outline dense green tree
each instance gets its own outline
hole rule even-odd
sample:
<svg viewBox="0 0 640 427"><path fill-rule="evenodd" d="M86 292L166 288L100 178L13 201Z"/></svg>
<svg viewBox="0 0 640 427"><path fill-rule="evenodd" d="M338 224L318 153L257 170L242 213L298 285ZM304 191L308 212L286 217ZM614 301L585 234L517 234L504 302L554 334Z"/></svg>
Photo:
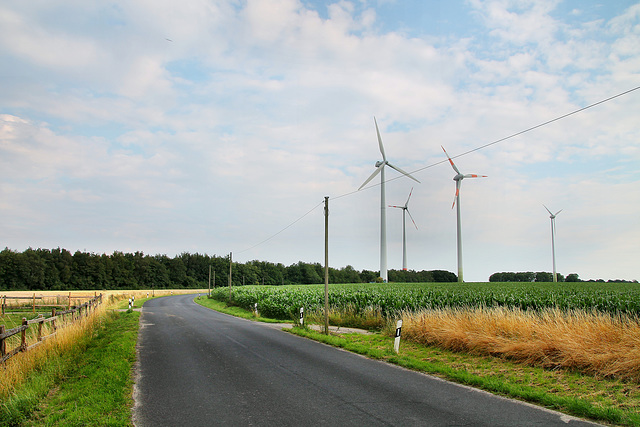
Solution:
<svg viewBox="0 0 640 427"><path fill-rule="evenodd" d="M2 288L9 290L18 290L27 289L20 276L20 263L19 258L23 255L5 248L0 254L0 278L2 281Z"/></svg>
<svg viewBox="0 0 640 427"><path fill-rule="evenodd" d="M332 283L360 283L362 280L359 273L350 265L346 265L348 266L342 268L338 270L339 274L338 279Z"/></svg>
<svg viewBox="0 0 640 427"><path fill-rule="evenodd" d="M166 255L157 255L150 258L149 271L148 277L149 277L148 287L152 289L159 289L166 288L170 287L170 280L168 270L166 266L168 263Z"/></svg>
<svg viewBox="0 0 640 427"><path fill-rule="evenodd" d="M191 254L184 252L179 257L181 258L186 270L186 274L189 279L187 281L198 287L206 287L208 282L209 268L211 261L210 257L207 255L202 255L198 253Z"/></svg>
<svg viewBox="0 0 640 427"><path fill-rule="evenodd" d="M125 254L116 250L110 257L103 256L103 263L108 270L110 277L111 287L118 289L138 289L138 283L137 278L134 273L134 258L132 254Z"/></svg>
<svg viewBox="0 0 640 427"><path fill-rule="evenodd" d="M361 275L361 281L364 283L374 283L380 276L379 272L377 271L362 270Z"/></svg>
<svg viewBox="0 0 640 427"><path fill-rule="evenodd" d="M537 272L535 281L538 282L553 282L553 274L549 272Z"/></svg>
<svg viewBox="0 0 640 427"><path fill-rule="evenodd" d="M489 279L490 282L532 282L536 280L537 274L533 272L502 272L492 274Z"/></svg>
<svg viewBox="0 0 640 427"><path fill-rule="evenodd" d="M457 282L457 275L451 272L443 270L432 270L431 273L432 273L433 281L435 282L444 283L453 282Z"/></svg>

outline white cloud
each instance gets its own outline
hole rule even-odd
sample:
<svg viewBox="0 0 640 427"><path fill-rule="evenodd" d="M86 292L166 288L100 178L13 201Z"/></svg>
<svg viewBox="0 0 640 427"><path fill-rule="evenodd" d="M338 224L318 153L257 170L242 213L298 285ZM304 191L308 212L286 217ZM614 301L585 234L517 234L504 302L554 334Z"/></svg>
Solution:
<svg viewBox="0 0 640 427"><path fill-rule="evenodd" d="M558 0L499 0L485 1L473 0L468 2L481 13L492 35L506 43L518 45L524 45L529 43L546 44L552 41L559 26L557 22L548 14L558 5Z"/></svg>
<svg viewBox="0 0 640 427"><path fill-rule="evenodd" d="M26 59L36 65L75 74L77 70L86 68L90 63L95 63L99 56L95 44L88 40L80 40L68 34L41 27L38 23L5 7L0 7L0 25L3 29L4 35L1 42L7 50L11 51L15 55Z"/></svg>

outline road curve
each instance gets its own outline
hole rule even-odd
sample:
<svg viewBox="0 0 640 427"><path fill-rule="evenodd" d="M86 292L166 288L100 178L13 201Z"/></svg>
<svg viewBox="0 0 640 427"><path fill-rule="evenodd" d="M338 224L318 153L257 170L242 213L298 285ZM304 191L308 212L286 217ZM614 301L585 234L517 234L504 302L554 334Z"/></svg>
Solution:
<svg viewBox="0 0 640 427"><path fill-rule="evenodd" d="M134 424L139 427L174 426L293 426L320 425L343 426L575 426L594 424L383 363L289 334L266 325L232 317L201 307L193 302L193 295L183 295L150 300L144 305L138 344L139 355L134 393L135 404L133 416Z"/></svg>

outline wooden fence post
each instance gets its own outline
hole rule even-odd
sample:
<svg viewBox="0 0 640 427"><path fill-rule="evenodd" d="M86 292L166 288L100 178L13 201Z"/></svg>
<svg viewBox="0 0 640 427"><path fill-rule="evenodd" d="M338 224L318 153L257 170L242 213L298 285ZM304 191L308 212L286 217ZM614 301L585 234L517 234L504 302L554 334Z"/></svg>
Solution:
<svg viewBox="0 0 640 427"><path fill-rule="evenodd" d="M33 312L35 315L35 295L36 295L34 292L33 297L32 304L33 308Z"/></svg>
<svg viewBox="0 0 640 427"><path fill-rule="evenodd" d="M3 338L1 339L0 340L0 357L4 357L4 356L6 353L6 346L5 339ZM5 331L5 327L4 325L0 325L0 335L4 333Z"/></svg>
<svg viewBox="0 0 640 427"><path fill-rule="evenodd" d="M42 340L42 329L43 323L41 320L38 324L38 327L37 340L40 341ZM40 314L39 314L38 319L42 319L44 315Z"/></svg>
<svg viewBox="0 0 640 427"><path fill-rule="evenodd" d="M26 351L26 328L21 331L21 351ZM22 325L24 326L28 326L28 322L26 318L23 317L22 320Z"/></svg>
<svg viewBox="0 0 640 427"><path fill-rule="evenodd" d="M52 328L55 333L56 331L56 323L55 325L56 319L56 309L54 306L52 309L52 319L53 317L52 324Z"/></svg>
<svg viewBox="0 0 640 427"><path fill-rule="evenodd" d="M2 312L3 317L5 315L6 299L6 295L4 295L3 297L2 308L1 310Z"/></svg>
<svg viewBox="0 0 640 427"><path fill-rule="evenodd" d="M70 310L71 304L71 292L69 292L68 302L68 306L67 310Z"/></svg>

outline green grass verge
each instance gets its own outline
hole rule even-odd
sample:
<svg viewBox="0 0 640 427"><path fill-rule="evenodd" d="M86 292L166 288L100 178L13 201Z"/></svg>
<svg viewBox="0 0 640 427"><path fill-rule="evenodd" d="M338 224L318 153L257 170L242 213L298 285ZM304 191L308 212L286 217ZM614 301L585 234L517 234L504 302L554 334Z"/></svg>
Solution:
<svg viewBox="0 0 640 427"><path fill-rule="evenodd" d="M291 328L290 332L375 359L380 360L508 397L533 403L568 414L601 422L629 426L640 426L640 384L603 378L596 378L578 373L561 370L550 370L518 364L501 358L458 353L405 341L401 343L399 355L393 351L393 338L379 333L368 335L358 334L325 335L308 328ZM229 314L242 311L242 317L251 319L253 314L237 307L227 308L225 303L204 299L196 302L211 308L221 307Z"/></svg>
<svg viewBox="0 0 640 427"><path fill-rule="evenodd" d="M128 304L128 299L123 299L110 306L111 309L121 310L128 309L129 303ZM149 300L157 298L161 298L161 296L157 296L159 297L139 298L134 300L134 303L132 308L137 309L141 308L147 300Z"/></svg>
<svg viewBox="0 0 640 427"><path fill-rule="evenodd" d="M0 426L131 426L132 389L133 385L131 370L136 358L135 347L137 339L139 320L139 313L110 313L106 314L100 326L95 329L92 336L87 336L76 344L73 350L51 359L43 366L31 372L28 377L0 407Z"/></svg>
<svg viewBox="0 0 640 427"><path fill-rule="evenodd" d="M285 321L257 316L252 312L236 306L229 306L226 302L222 302L214 299L210 299L205 296L195 298L195 302L205 307L227 314L247 319L268 323L293 323Z"/></svg>

